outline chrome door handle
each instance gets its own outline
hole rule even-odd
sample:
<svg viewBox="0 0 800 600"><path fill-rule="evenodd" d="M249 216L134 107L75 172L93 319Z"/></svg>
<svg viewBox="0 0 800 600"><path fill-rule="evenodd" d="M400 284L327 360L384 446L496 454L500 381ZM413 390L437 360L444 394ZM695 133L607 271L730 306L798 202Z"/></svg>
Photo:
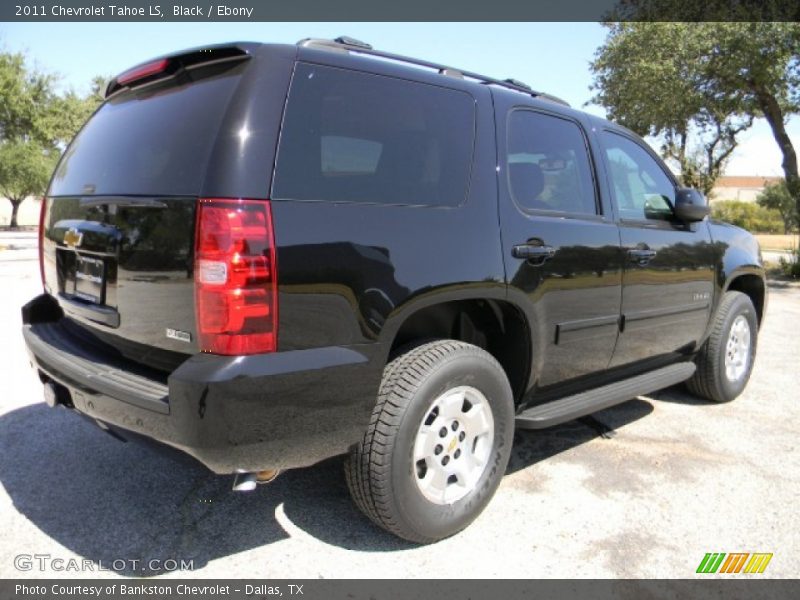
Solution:
<svg viewBox="0 0 800 600"><path fill-rule="evenodd" d="M556 252L555 248L545 245L537 245L528 243L513 246L512 251L512 256L519 259L544 261L553 257Z"/></svg>

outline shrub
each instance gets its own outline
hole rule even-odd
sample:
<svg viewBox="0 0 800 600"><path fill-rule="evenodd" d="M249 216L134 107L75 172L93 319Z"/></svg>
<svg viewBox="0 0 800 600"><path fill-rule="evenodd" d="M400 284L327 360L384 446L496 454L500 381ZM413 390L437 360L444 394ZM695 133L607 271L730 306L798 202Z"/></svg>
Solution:
<svg viewBox="0 0 800 600"><path fill-rule="evenodd" d="M711 204L713 218L730 223L755 233L784 233L784 222L778 210L764 207L752 202L732 201L719 201Z"/></svg>
<svg viewBox="0 0 800 600"><path fill-rule="evenodd" d="M799 224L796 205L794 198L790 194L784 179L777 183L767 185L757 198L756 202L763 207L777 210L784 222L784 233L789 233L797 230Z"/></svg>
<svg viewBox="0 0 800 600"><path fill-rule="evenodd" d="M779 257L779 261L781 270L785 276L796 279L800 278L800 249L793 250L793 256L790 261L783 257Z"/></svg>

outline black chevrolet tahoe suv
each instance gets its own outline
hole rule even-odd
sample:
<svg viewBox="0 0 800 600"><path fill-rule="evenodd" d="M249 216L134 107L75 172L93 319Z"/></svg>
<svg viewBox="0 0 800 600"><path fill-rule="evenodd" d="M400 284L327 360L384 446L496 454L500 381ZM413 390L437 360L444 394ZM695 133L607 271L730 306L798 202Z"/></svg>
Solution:
<svg viewBox="0 0 800 600"><path fill-rule="evenodd" d="M66 149L50 184L41 215L40 261L44 292L23 307L24 339L50 405L68 407L116 435L150 438L188 453L217 474L236 474L235 489L249 489L283 471L347 453L345 475L355 503L376 524L410 541L432 542L464 529L491 500L509 460L515 427L540 430L686 380L693 393L718 403L736 398L749 380L767 297L758 243L742 229L709 220L707 202L696 190L682 188L659 158L636 134L510 79L502 81L424 61L376 51L358 40L342 38L283 45L240 43L184 51L139 65L109 82L105 101Z"/></svg>

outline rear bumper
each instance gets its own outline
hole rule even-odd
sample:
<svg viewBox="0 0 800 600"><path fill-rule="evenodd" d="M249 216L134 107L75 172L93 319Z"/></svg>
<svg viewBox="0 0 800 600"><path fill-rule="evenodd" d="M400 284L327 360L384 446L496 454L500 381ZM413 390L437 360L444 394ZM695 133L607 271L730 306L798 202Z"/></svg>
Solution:
<svg viewBox="0 0 800 600"><path fill-rule="evenodd" d="M68 388L73 409L97 421L153 439L186 452L217 473L303 467L344 452L364 435L374 405L383 365L383 350L376 344L324 348L239 357L200 354L190 357L168 376L139 368L97 341L76 335L74 326L62 314L51 297L42 294L23 308L23 333L31 362L44 378Z"/></svg>

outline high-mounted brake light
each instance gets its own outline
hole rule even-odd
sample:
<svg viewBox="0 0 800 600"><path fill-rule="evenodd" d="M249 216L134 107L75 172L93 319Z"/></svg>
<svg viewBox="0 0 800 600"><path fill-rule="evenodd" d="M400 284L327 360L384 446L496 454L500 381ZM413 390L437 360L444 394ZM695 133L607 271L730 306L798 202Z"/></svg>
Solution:
<svg viewBox="0 0 800 600"><path fill-rule="evenodd" d="M38 254L41 280L43 287L45 284L44 257L44 237L46 220L47 202L47 198L42 196L39 219L38 240Z"/></svg>
<svg viewBox="0 0 800 600"><path fill-rule="evenodd" d="M207 65L221 65L228 62L232 67L236 63L252 58L251 52L258 45L250 44L238 44L234 45L214 45L188 50L179 54L174 54L164 58L157 59L130 69L110 81L105 90L105 98L109 98L129 84L144 83L159 79L159 76L174 75ZM186 78L178 78L181 82L186 83ZM190 82L196 80L189 77Z"/></svg>
<svg viewBox="0 0 800 600"><path fill-rule="evenodd" d="M270 204L265 200L221 199L200 199L198 206L194 273L198 340L202 351L225 355L239 355L271 352L277 349L277 278L274 237Z"/></svg>
<svg viewBox="0 0 800 600"><path fill-rule="evenodd" d="M117 82L121 85L126 85L129 83L149 77L153 75L161 73L166 70L169 64L169 59L160 59L133 68L123 73L117 77Z"/></svg>

